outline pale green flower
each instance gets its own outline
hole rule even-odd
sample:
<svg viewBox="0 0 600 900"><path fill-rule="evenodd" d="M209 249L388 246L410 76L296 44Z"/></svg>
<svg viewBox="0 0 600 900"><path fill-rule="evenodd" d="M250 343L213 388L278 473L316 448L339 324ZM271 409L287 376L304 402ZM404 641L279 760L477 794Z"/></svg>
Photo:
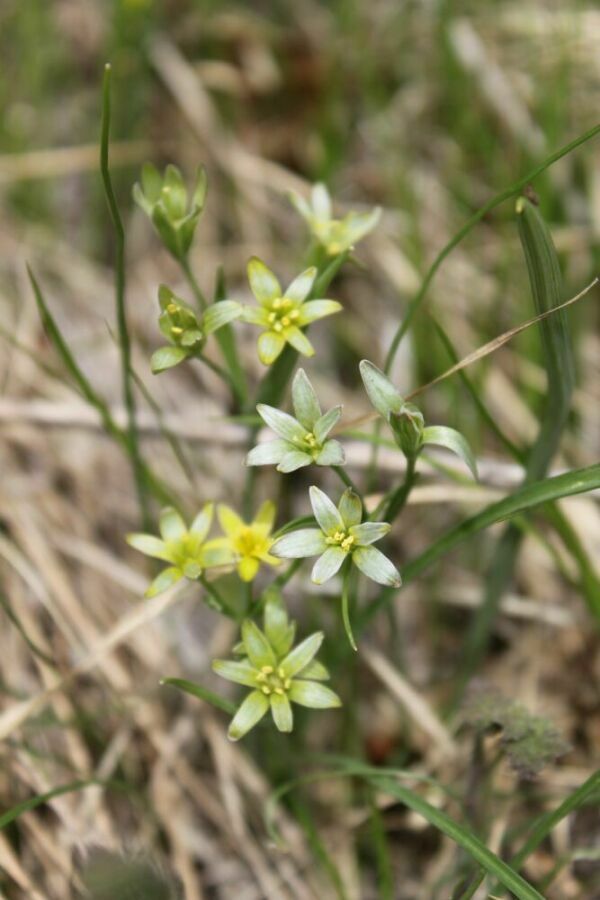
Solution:
<svg viewBox="0 0 600 900"><path fill-rule="evenodd" d="M325 184L319 183L313 186L309 202L294 192L290 192L290 200L300 214L305 219L314 238L326 251L329 256L336 256L351 248L377 225L382 210L378 207L366 213L351 211L342 219L333 219L331 199Z"/></svg>
<svg viewBox="0 0 600 900"><path fill-rule="evenodd" d="M303 369L299 369L294 378L292 386L292 398L296 418L271 406L258 403L257 410L262 419L277 434L277 439L260 444L252 449L247 456L246 464L250 466L277 464L277 471L288 473L313 463L323 466L334 466L343 465L345 461L343 448L337 440L327 439L328 434L338 421L341 414L341 406L336 406L323 415L313 387Z"/></svg>
<svg viewBox="0 0 600 900"><path fill-rule="evenodd" d="M266 365L273 363L282 352L286 344L290 344L297 352L306 356L314 355L315 350L302 329L314 321L338 312L342 307L337 301L326 299L307 300L313 287L318 270L314 267L309 268L294 279L284 293L273 272L258 258L254 257L249 260L247 269L251 289L259 305L254 307L244 307L243 320L264 329L258 340L258 352L261 362Z"/></svg>
<svg viewBox="0 0 600 900"><path fill-rule="evenodd" d="M229 727L228 735L231 740L238 740L257 724L270 709L276 728L282 732L291 732L293 728L292 703L311 708L331 708L341 706L341 701L335 693L320 682L328 679L329 675L324 666L314 659L324 637L322 632L313 633L292 650L295 630L278 598L272 595L265 606L264 631L249 619L242 623L242 642L236 649L244 654L240 660L214 660L212 666L214 671L222 677L252 689L240 706Z"/></svg>
<svg viewBox="0 0 600 900"><path fill-rule="evenodd" d="M164 591L184 577L193 580L198 579L207 568L232 564L233 558L231 552L214 541L206 541L213 517L213 503L207 503L188 528L180 514L172 507L164 508L160 514L159 527L161 538L149 534L135 533L127 535L126 539L130 546L151 557L165 561L171 564L156 577L145 593L145 597L152 597Z"/></svg>
<svg viewBox="0 0 600 900"><path fill-rule="evenodd" d="M367 521L362 524L362 505L359 496L349 488L344 492L337 508L324 492L313 485L310 489L310 500L319 528L300 529L289 533L278 539L271 548L273 555L283 558L301 558L319 555L311 574L312 582L321 584L334 576L348 557L369 578L382 585L400 587L401 576L391 561L382 553L371 545L387 534L391 527L388 523Z"/></svg>
<svg viewBox="0 0 600 900"><path fill-rule="evenodd" d="M195 185L191 196L188 200L188 192L179 169L173 165L167 165L164 175L160 174L154 165L147 163L142 167L141 184L135 183L133 190L133 198L149 217L153 223L166 248L179 260L185 259L191 245L197 224L204 207L207 189L206 173L202 165L197 169Z"/></svg>
<svg viewBox="0 0 600 900"><path fill-rule="evenodd" d="M194 309L184 301L176 296L165 284L159 287L159 301L161 312L159 319L159 327L164 336L170 341L172 345L159 348L152 356L151 365L152 371L156 374L174 366L186 359L200 354L208 336L242 315L242 305L230 300L225 300L214 303L202 314L196 313Z"/></svg>
<svg viewBox="0 0 600 900"><path fill-rule="evenodd" d="M408 458L415 458L426 444L444 446L460 457L467 466L475 479L477 479L477 466L475 457L465 437L454 429L443 426L425 426L424 416L415 405L406 401L385 374L367 359L360 362L360 372L366 391L373 406L390 426L397 444Z"/></svg>
<svg viewBox="0 0 600 900"><path fill-rule="evenodd" d="M217 508L218 520L226 536L211 540L211 547L221 548L231 556L235 562L239 576L245 582L253 581L262 563L274 567L280 565L280 560L270 555L270 548L273 542L271 534L276 514L275 505L270 501L264 502L252 522L246 523L231 507L220 503Z"/></svg>

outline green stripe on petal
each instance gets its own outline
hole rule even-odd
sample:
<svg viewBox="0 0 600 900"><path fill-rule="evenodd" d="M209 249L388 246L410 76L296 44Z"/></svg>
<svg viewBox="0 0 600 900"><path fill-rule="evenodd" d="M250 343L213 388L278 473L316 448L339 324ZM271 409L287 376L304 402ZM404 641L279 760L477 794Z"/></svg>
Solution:
<svg viewBox="0 0 600 900"><path fill-rule="evenodd" d="M305 303L300 307L298 321L301 326L304 326L318 320L338 312L343 308L339 302L328 299L318 299L320 300L309 301Z"/></svg>
<svg viewBox="0 0 600 900"><path fill-rule="evenodd" d="M338 546L334 547L329 547L315 563L311 573L311 580L316 584L322 584L331 578L336 575L346 558L348 551Z"/></svg>
<svg viewBox="0 0 600 900"><path fill-rule="evenodd" d="M346 528L350 528L359 524L362 517L362 504L360 498L352 489L348 488L341 497L339 505L339 511Z"/></svg>
<svg viewBox="0 0 600 900"><path fill-rule="evenodd" d="M255 688L257 671L247 662L239 662L227 660L215 659L212 663L212 668L215 673L224 678L235 683Z"/></svg>
<svg viewBox="0 0 600 900"><path fill-rule="evenodd" d="M191 533L198 537L200 542L204 541L209 531L212 522L214 511L214 507L213 503L206 503L202 509L194 519L189 529Z"/></svg>
<svg viewBox="0 0 600 900"><path fill-rule="evenodd" d="M266 637L256 624L250 620L246 619L242 624L242 637L250 663L255 667L259 669L265 666L276 666L277 662L276 657Z"/></svg>
<svg viewBox="0 0 600 900"><path fill-rule="evenodd" d="M325 184L319 182L313 186L311 193L311 201L312 211L315 217L320 220L330 220L332 215L331 200L329 192Z"/></svg>
<svg viewBox="0 0 600 900"><path fill-rule="evenodd" d="M285 292L285 297L291 300L303 303L310 293L317 274L317 269L313 266L304 271L294 279Z"/></svg>
<svg viewBox="0 0 600 900"><path fill-rule="evenodd" d="M315 351L311 343L304 333L300 328L294 327L288 327L285 331L285 339L298 353L309 357L314 355ZM307 324L303 322L302 324Z"/></svg>
<svg viewBox="0 0 600 900"><path fill-rule="evenodd" d="M230 724L228 731L228 736L230 740L235 741L239 740L253 728L263 717L269 709L269 699L260 691L253 691L244 700Z"/></svg>
<svg viewBox="0 0 600 900"><path fill-rule="evenodd" d="M241 319L246 323L260 326L269 329L269 313L267 309L262 307L248 306L244 306L242 312Z"/></svg>
<svg viewBox="0 0 600 900"><path fill-rule="evenodd" d="M172 557L164 542L160 538L150 535L139 533L135 533L126 535L126 540L129 545L140 552L151 557L167 561L172 562Z"/></svg>
<svg viewBox="0 0 600 900"><path fill-rule="evenodd" d="M245 462L247 466L256 466L278 464L289 450L289 443L283 439L279 438L257 445L247 454Z"/></svg>
<svg viewBox="0 0 600 900"><path fill-rule="evenodd" d="M276 470L282 473L290 473L298 469L312 464L313 460L312 456L310 454L297 450L289 450L282 458Z"/></svg>
<svg viewBox="0 0 600 900"><path fill-rule="evenodd" d="M319 525L325 534L329 535L339 530L342 531L345 527L344 521L337 508L326 494L316 486L311 486L309 490L310 502L316 519Z"/></svg>
<svg viewBox="0 0 600 900"><path fill-rule="evenodd" d="M303 679L321 681L327 680L330 678L330 674L326 667L319 661L314 658L307 666L297 674Z"/></svg>
<svg viewBox="0 0 600 900"><path fill-rule="evenodd" d="M269 305L273 300L282 297L281 287L276 276L261 260L256 257L252 257L249 261L247 267L247 272L250 285L252 291L257 300L263 305Z"/></svg>
<svg viewBox="0 0 600 900"><path fill-rule="evenodd" d="M272 717L277 728L280 732L289 733L293 730L293 712L288 698L285 693L282 694L272 693L269 698Z"/></svg>
<svg viewBox="0 0 600 900"><path fill-rule="evenodd" d="M159 528L162 538L166 541L175 541L183 537L187 532L187 528L183 519L177 510L172 507L167 507L160 512Z"/></svg>
<svg viewBox="0 0 600 900"><path fill-rule="evenodd" d="M329 688L324 685L310 681L296 680L292 684L289 693L290 698L293 702L305 707L319 709L340 707L342 704L340 698Z"/></svg>
<svg viewBox="0 0 600 900"><path fill-rule="evenodd" d="M330 440L325 443L323 448L314 461L319 465L324 466L339 466L345 464L345 454L342 445L336 440Z"/></svg>
<svg viewBox="0 0 600 900"><path fill-rule="evenodd" d="M150 598L155 596L163 592L182 579L183 574L179 568L173 567L169 567L161 572L152 582L145 593L145 597Z"/></svg>
<svg viewBox="0 0 600 900"><path fill-rule="evenodd" d="M369 578L378 583L386 586L399 587L401 584L401 577L399 572L390 560L382 553L378 549L371 546L359 547L353 552L352 557L353 563Z"/></svg>
<svg viewBox="0 0 600 900"><path fill-rule="evenodd" d="M321 419L321 410L319 402L313 387L309 379L304 370L299 368L292 382L292 398L295 414L298 420L308 431L312 431L317 421Z"/></svg>
<svg viewBox="0 0 600 900"><path fill-rule="evenodd" d="M323 532L319 529L300 529L287 534L275 541L271 548L271 553L275 556L281 558L302 558L314 556L324 552L327 546Z"/></svg>
<svg viewBox="0 0 600 900"><path fill-rule="evenodd" d="M260 416L267 425L280 437L293 443L300 443L303 439L305 434L305 430L301 424L294 418L290 415L274 407L259 403L256 408Z"/></svg>
<svg viewBox="0 0 600 900"><path fill-rule="evenodd" d="M259 336L258 343L258 353L260 361L265 365L270 365L279 357L285 345L285 339L282 334L272 331L266 331Z"/></svg>
<svg viewBox="0 0 600 900"><path fill-rule="evenodd" d="M203 319L203 326L205 334L211 334L232 321L241 317L242 313L242 306L237 302L228 300L224 300L212 305L205 313Z"/></svg>
<svg viewBox="0 0 600 900"><path fill-rule="evenodd" d="M388 523L369 522L350 527L350 534L354 537L358 546L367 546L379 540L383 537L390 531L391 527Z"/></svg>
<svg viewBox="0 0 600 900"><path fill-rule="evenodd" d="M285 673L286 677L292 678L298 673L302 671L312 660L318 651L323 641L324 637L323 632L316 632L305 639L299 644L280 662L279 666Z"/></svg>
<svg viewBox="0 0 600 900"><path fill-rule="evenodd" d="M341 416L342 408L340 404L330 410L318 419L314 424L314 434L319 444L323 443L330 431L337 423Z"/></svg>

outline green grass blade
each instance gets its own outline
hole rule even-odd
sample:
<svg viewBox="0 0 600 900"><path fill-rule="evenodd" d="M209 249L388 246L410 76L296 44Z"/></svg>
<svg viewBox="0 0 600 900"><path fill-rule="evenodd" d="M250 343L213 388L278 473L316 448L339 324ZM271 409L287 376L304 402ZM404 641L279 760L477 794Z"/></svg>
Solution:
<svg viewBox="0 0 600 900"><path fill-rule="evenodd" d="M452 251L488 213L509 199L517 195L538 176L557 161L600 133L600 123L548 156L544 161L515 182L510 186L493 197L471 216L463 226L439 252L427 272L416 295L411 302L394 336L385 361L385 371L389 373L401 341L411 324L414 316L423 303L429 287L442 263Z"/></svg>
<svg viewBox="0 0 600 900"><path fill-rule="evenodd" d="M488 506L478 513L462 522L445 533L419 556L402 567L403 583L407 584L446 554L472 536L496 523L503 521L546 503L558 500L564 497L586 492L600 488L600 463L589 467L575 470L530 484L526 484L509 496ZM394 595L394 589L385 589L375 601L365 610L361 623L362 628L369 621L378 609Z"/></svg>
<svg viewBox="0 0 600 900"><path fill-rule="evenodd" d="M201 685L184 679L174 678L161 679L161 685L169 685L177 688L182 691L202 700L219 709L231 715L235 714L237 707L231 702Z"/></svg>
<svg viewBox="0 0 600 900"><path fill-rule="evenodd" d="M0 815L0 830L15 821L22 814L45 804L56 797L81 790L89 786L105 784L101 780L95 779L78 780L53 789L43 794L37 795L14 806L4 813Z"/></svg>
<svg viewBox="0 0 600 900"><path fill-rule="evenodd" d="M120 355L123 400L127 415L127 450L130 458L145 528L150 526L147 494L148 490L139 442L131 365L131 347L126 314L125 287L125 233L115 197L109 170L109 153L111 110L111 66L107 64L104 71L102 103L102 116L100 154L100 168L105 193L115 233L115 296Z"/></svg>

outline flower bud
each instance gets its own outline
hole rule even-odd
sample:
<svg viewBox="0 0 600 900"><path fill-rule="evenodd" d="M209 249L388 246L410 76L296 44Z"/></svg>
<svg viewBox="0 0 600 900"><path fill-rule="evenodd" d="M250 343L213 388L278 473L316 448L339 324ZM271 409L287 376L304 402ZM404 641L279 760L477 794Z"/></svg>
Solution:
<svg viewBox="0 0 600 900"><path fill-rule="evenodd" d="M389 416L389 423L392 429L396 442L407 458L415 458L423 445L424 418L419 409L414 404L405 403L399 412L391 412Z"/></svg>

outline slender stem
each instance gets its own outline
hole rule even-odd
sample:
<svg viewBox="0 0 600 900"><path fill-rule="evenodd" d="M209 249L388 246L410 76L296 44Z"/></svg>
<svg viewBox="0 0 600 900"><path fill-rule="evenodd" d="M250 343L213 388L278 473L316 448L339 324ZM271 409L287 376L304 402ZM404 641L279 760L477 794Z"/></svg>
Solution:
<svg viewBox="0 0 600 900"><path fill-rule="evenodd" d="M229 387L233 388L232 380L228 372L218 364L211 360L203 354L199 354L197 358L201 360L206 365L222 379Z"/></svg>
<svg viewBox="0 0 600 900"><path fill-rule="evenodd" d="M342 587L342 617L345 630L350 644L356 652L358 649L353 633L350 620L349 605L349 592L351 573L351 560L348 558L344 564L344 569Z"/></svg>
<svg viewBox="0 0 600 900"><path fill-rule="evenodd" d="M205 589L206 593L205 601L209 607L216 611L229 617L235 619L236 617L230 609L225 604L222 597L216 588L209 582L204 574L202 574L199 579Z"/></svg>
<svg viewBox="0 0 600 900"><path fill-rule="evenodd" d="M407 458L407 467L404 482L396 490L392 495L387 506L385 517L385 521L392 522L400 512L404 506L413 487L416 477L415 469L417 456L412 456Z"/></svg>
<svg viewBox="0 0 600 900"><path fill-rule="evenodd" d="M355 493L361 498L360 492L354 482L346 472L341 466L331 466L332 470L336 472L341 481Z"/></svg>
<svg viewBox="0 0 600 900"><path fill-rule="evenodd" d="M281 573L273 582L277 587L282 588L287 584L298 570L304 561L304 558L296 559L288 566L285 572Z"/></svg>
<svg viewBox="0 0 600 900"><path fill-rule="evenodd" d="M104 71L100 160L100 167L106 197L115 233L116 254L115 265L115 296L121 360L122 389L124 403L127 415L127 443L144 524L149 524L149 516L146 492L147 486L139 444L139 439L136 421L136 412L131 369L131 348L126 313L125 288L125 234L111 180L109 168L109 150L111 107L111 67L107 64Z"/></svg>
<svg viewBox="0 0 600 900"><path fill-rule="evenodd" d="M205 297L199 285L191 268L187 255L183 255L179 260L182 270L190 287L201 310L204 311L208 305Z"/></svg>

